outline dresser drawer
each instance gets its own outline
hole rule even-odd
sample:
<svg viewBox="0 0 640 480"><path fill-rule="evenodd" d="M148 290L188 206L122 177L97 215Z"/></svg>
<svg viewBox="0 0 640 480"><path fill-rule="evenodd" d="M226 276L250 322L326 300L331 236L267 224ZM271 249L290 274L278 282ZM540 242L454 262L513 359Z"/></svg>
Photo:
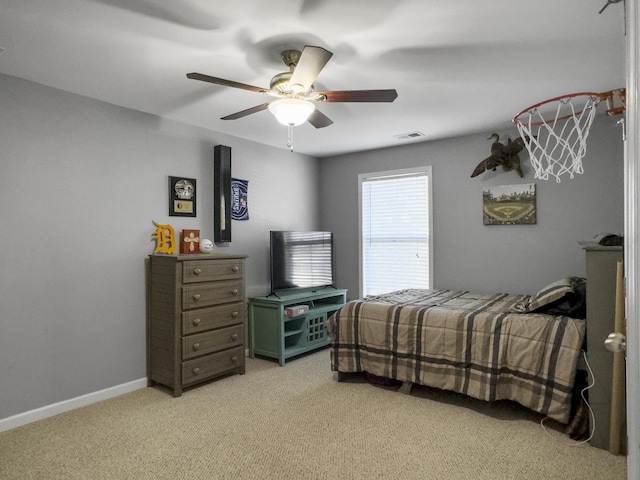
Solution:
<svg viewBox="0 0 640 480"><path fill-rule="evenodd" d="M243 325L238 325L189 336L182 339L182 353L183 361L208 354L225 349L242 345L244 337L243 329Z"/></svg>
<svg viewBox="0 0 640 480"><path fill-rule="evenodd" d="M187 311L182 313L182 334L185 335L202 332L208 330L239 324L244 324L244 314L245 306L243 302L233 303L220 306Z"/></svg>
<svg viewBox="0 0 640 480"><path fill-rule="evenodd" d="M219 352L182 363L182 384L185 385L218 375L228 371L232 371L237 368L242 368L244 364L244 352L242 347L238 347L232 349Z"/></svg>
<svg viewBox="0 0 640 480"><path fill-rule="evenodd" d="M244 288L242 280L231 280L205 284L195 284L182 287L182 309L188 309L202 307L234 302L244 298Z"/></svg>
<svg viewBox="0 0 640 480"><path fill-rule="evenodd" d="M231 259L227 260L194 260L184 261L182 266L183 272L182 271L183 283L192 283L213 281L239 279L243 278L243 268L244 262L239 259Z"/></svg>

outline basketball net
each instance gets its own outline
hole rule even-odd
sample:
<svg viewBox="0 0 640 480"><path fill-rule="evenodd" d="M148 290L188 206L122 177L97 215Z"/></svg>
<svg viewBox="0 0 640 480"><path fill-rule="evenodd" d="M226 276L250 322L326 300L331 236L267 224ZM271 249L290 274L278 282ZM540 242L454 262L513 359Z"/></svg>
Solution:
<svg viewBox="0 0 640 480"><path fill-rule="evenodd" d="M602 100L606 100L609 106L607 110L608 115L624 113L624 88L602 93L584 92L557 97L535 105L524 110L514 117L513 121L516 125L530 156L530 160L535 172L535 178L545 180L552 176L559 184L562 175L568 174L572 180L576 174L583 174L582 159L586 152L586 141L596 113L596 108Z"/></svg>

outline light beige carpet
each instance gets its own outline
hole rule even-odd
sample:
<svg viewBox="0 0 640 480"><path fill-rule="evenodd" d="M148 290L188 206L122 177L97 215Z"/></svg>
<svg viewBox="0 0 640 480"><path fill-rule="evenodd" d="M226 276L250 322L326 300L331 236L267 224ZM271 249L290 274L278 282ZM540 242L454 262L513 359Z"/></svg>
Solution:
<svg viewBox="0 0 640 480"><path fill-rule="evenodd" d="M284 368L268 360L248 359L246 375L229 377L186 392L178 399L157 388L147 388L0 434L0 480L195 479L492 479L557 479L622 480L626 478L626 459L586 445L575 447L570 439L552 428L547 434L541 427L537 416L508 403L490 405L453 394L417 388L411 396L373 386L363 381L336 382L330 368L328 350L324 350L290 361Z"/></svg>

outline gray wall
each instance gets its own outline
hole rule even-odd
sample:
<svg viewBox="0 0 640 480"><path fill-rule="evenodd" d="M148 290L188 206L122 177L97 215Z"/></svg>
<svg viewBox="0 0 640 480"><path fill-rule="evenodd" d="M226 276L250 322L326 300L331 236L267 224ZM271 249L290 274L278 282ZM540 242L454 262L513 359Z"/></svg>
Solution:
<svg viewBox="0 0 640 480"><path fill-rule="evenodd" d="M526 151L521 154L527 169L522 179L514 172L490 172L475 178L469 178L473 168L490 153L489 131L485 134L353 154L322 160L320 168L321 226L335 233L338 285L342 288L349 288L349 299L358 297L358 174L427 165L433 166L434 242L434 271L433 288L468 290L478 292L534 293L548 283L566 276L586 274L584 253L577 241L588 239L601 232L623 233L623 145L620 128L614 124L620 118L598 115L588 137L587 156L583 160L584 174L561 182L535 180ZM510 226L484 226L482 220L482 191L485 186L518 184L536 183L538 221L536 225ZM499 133L503 137L517 138L515 127L508 127Z"/></svg>
<svg viewBox="0 0 640 480"><path fill-rule="evenodd" d="M318 229L317 159L194 128L13 78L0 75L0 203L2 207L0 238L0 386L0 419L145 377L145 290L144 259L155 249L153 221L172 224L178 234L182 228L199 228L203 237L212 239L213 149L218 143L232 147L232 176L249 181L249 221L232 223L233 242L221 251L247 253L247 284L249 296L269 292L268 233L270 229ZM167 175L197 178L197 218L168 217Z"/></svg>

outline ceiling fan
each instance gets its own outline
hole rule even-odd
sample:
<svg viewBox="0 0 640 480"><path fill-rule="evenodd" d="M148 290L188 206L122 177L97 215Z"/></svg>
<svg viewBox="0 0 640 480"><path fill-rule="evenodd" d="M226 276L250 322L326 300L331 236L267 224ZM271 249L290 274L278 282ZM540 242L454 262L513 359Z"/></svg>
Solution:
<svg viewBox="0 0 640 480"><path fill-rule="evenodd" d="M277 99L221 118L223 120L235 120L268 109L275 115L279 122L290 127L299 125L307 121L318 129L331 125L333 121L316 109L314 102L393 102L397 97L396 89L376 90L314 91L313 83L333 54L324 48L316 46L305 46L301 52L297 50L284 50L281 55L283 62L289 67L289 71L277 74L272 78L268 89L198 73L187 73L188 78L269 95Z"/></svg>

